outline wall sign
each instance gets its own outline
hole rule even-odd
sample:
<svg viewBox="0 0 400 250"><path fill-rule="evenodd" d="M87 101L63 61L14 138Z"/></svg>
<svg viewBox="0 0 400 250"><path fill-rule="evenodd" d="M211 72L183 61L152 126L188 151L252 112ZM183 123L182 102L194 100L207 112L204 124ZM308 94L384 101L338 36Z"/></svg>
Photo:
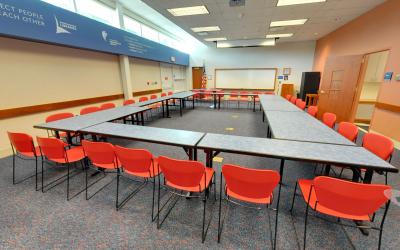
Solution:
<svg viewBox="0 0 400 250"><path fill-rule="evenodd" d="M63 45L120 55L125 55L140 58L188 66L189 62L189 55L125 31L91 19L38 0L0 0L0 35L55 44Z"/></svg>
<svg viewBox="0 0 400 250"><path fill-rule="evenodd" d="M394 72L386 72L384 76L384 80L386 81L390 81L392 79L393 73Z"/></svg>

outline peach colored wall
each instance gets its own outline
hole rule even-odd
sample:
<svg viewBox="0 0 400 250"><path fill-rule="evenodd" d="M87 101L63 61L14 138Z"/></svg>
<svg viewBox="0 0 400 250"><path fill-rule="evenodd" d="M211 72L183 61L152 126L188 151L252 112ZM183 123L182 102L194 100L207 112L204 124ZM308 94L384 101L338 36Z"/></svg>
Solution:
<svg viewBox="0 0 400 250"><path fill-rule="evenodd" d="M400 24L400 0L389 0L322 38L317 41L314 62L314 70L322 72L327 58L337 56L363 54L384 50L389 50L389 55L386 67L385 72L390 71L394 72L394 76L400 73L400 34L399 30ZM375 108L371 123L371 130L384 134L400 142L400 113L396 113ZM394 77L390 83L383 83L377 101L380 102L400 106L400 81L395 81ZM386 126L391 123L393 126Z"/></svg>

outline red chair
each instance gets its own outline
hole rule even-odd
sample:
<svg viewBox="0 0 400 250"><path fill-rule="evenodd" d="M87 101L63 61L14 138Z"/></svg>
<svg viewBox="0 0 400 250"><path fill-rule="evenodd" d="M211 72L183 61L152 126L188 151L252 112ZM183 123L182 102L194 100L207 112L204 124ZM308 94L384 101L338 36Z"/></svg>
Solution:
<svg viewBox="0 0 400 250"><path fill-rule="evenodd" d="M247 103L247 107L248 106L250 102L249 101L249 96L244 96L242 95L246 95L250 93L246 91L243 91L239 92L240 96L238 97L239 105L239 107L241 102Z"/></svg>
<svg viewBox="0 0 400 250"><path fill-rule="evenodd" d="M135 100L131 99L126 99L128 100L124 100L123 104L124 106L128 105L135 104Z"/></svg>
<svg viewBox="0 0 400 250"><path fill-rule="evenodd" d="M81 162L83 168L83 163L82 161L85 157L82 147L77 147L66 149L66 144L62 140L55 138L47 138L37 137L37 141L40 148L42 159L42 184L41 188L42 192L45 192L44 188L57 182L59 182L51 187L45 191L47 191L60 184L64 182L66 176L67 186L67 200L69 200L81 193L83 190L77 193L70 198L70 178L77 175L70 171L71 163ZM52 181L46 185L44 185L44 162L46 158L49 161L57 164L56 167L59 168L59 164L67 166L67 174L64 175L57 179Z"/></svg>
<svg viewBox="0 0 400 250"><path fill-rule="evenodd" d="M101 108L94 106L90 106L92 107L87 107L80 110L80 115L83 115L95 112L101 111Z"/></svg>
<svg viewBox="0 0 400 250"><path fill-rule="evenodd" d="M292 95L288 94L287 94L285 98L289 101L291 100Z"/></svg>
<svg viewBox="0 0 400 250"><path fill-rule="evenodd" d="M150 108L154 110L155 109L157 109L161 107L161 104L160 103L156 103L151 105L150 104ZM150 99L153 100L158 98L158 96L154 94L150 96Z"/></svg>
<svg viewBox="0 0 400 250"><path fill-rule="evenodd" d="M352 123L346 122L340 122L338 126L338 133L345 137L349 140L355 143L356 143L357 138L358 134L358 130L357 126Z"/></svg>
<svg viewBox="0 0 400 250"><path fill-rule="evenodd" d="M365 148L376 155L384 160L389 162L391 161L394 150L394 145L393 141L386 137L382 135L371 133L366 133L363 137L362 145ZM388 183L388 179L387 172L384 173L385 177L385 184L387 184Z"/></svg>
<svg viewBox="0 0 400 250"><path fill-rule="evenodd" d="M38 191L38 182L37 180L38 176L38 158L41 154L39 147L35 147L32 137L28 134L20 133L7 132L11 145L13 153L13 185L18 184L34 176L35 176L35 190ZM25 160L25 158L31 159L35 159L35 175L28 176L17 182L16 179L16 158L19 158Z"/></svg>
<svg viewBox="0 0 400 250"><path fill-rule="evenodd" d="M166 97L167 95L167 93L161 93L161 97Z"/></svg>
<svg viewBox="0 0 400 250"><path fill-rule="evenodd" d="M174 92L170 91L167 93L169 97L170 96L174 94L172 93Z"/></svg>
<svg viewBox="0 0 400 250"><path fill-rule="evenodd" d="M329 127L333 129L334 129L336 120L336 115L333 113L325 112L322 117L322 122Z"/></svg>
<svg viewBox="0 0 400 250"><path fill-rule="evenodd" d="M317 117L318 109L318 107L316 106L309 106L307 109L308 114L312 115L313 117Z"/></svg>
<svg viewBox="0 0 400 250"><path fill-rule="evenodd" d="M159 229L181 196L182 197L191 197L202 198L203 202L203 213L202 242L204 242L212 216L207 224L207 228L205 228L206 206L206 202L210 192L207 192L215 182L215 173L213 169L205 167L203 164L197 161L179 160L169 158L161 155L158 159L160 168L164 176L164 184L168 189L171 195L165 203L164 205L160 205L160 174L159 176L158 201L157 228ZM160 211L172 200L174 200L169 210L160 223ZM191 195L189 196L184 196L184 193L198 193L198 196ZM216 200L216 190L214 184L214 195ZM175 196L178 198L171 199Z"/></svg>
<svg viewBox="0 0 400 250"><path fill-rule="evenodd" d="M221 222L222 199L224 199L235 204L242 205L238 202L245 202L247 207L247 204L253 204L257 206L266 206L267 208L273 203L273 192L279 183L280 181L280 175L278 172L271 170L264 170L252 169L234 165L226 164L222 166L222 171L220 183L220 194L218 236L218 242L220 242L223 226L225 216L222 216L222 220ZM276 242L277 222L275 225L275 231L274 250ZM226 183L223 189L223 177L224 177ZM225 196L222 195L222 190L225 190ZM278 207L276 210L276 216L278 216Z"/></svg>
<svg viewBox="0 0 400 250"><path fill-rule="evenodd" d="M297 98L294 96L293 96L290 98L290 102L294 104L296 103Z"/></svg>
<svg viewBox="0 0 400 250"><path fill-rule="evenodd" d="M296 106L302 110L305 110L306 106L306 102L305 102L300 99L300 101L298 102L296 102Z"/></svg>
<svg viewBox="0 0 400 250"><path fill-rule="evenodd" d="M74 117L74 115L73 113L65 112L63 113L57 113L46 117L45 122L47 123L69 118ZM67 137L67 133L65 132L61 132L61 133L57 131L57 133L54 135L54 134L52 135L58 137L59 138L63 138ZM50 136L49 131L47 131L49 138ZM72 134L72 136L75 136L75 134ZM50 131L53 132L55 131ZM58 133L58 136L57 134Z"/></svg>
<svg viewBox="0 0 400 250"><path fill-rule="evenodd" d="M117 178L117 190L116 209L119 210L125 204L148 183L149 179L153 179L152 213L151 217L154 222L155 188L156 178L160 173L160 169L158 166L158 161L148 150L144 149L133 149L115 146L114 150L123 170L123 173L118 173ZM124 177L128 180L132 180L130 176L139 178L144 180L143 181L140 186L135 189L124 199L119 203L119 181L120 177Z"/></svg>
<svg viewBox="0 0 400 250"><path fill-rule="evenodd" d="M237 102L237 106L239 109L239 99L238 92L234 91L232 91L228 98L228 106L229 104L229 103L233 101L233 102Z"/></svg>
<svg viewBox="0 0 400 250"><path fill-rule="evenodd" d="M90 161L92 165L88 166L97 172L101 172L105 174L108 173L119 173L120 164L118 160L114 151L114 147L112 144L105 142L93 142L86 140L82 140L82 145L85 156L87 156ZM94 183L89 184L88 179L88 172L89 168L86 168L85 175L86 173L86 183L85 188L86 200L90 199L99 192L110 184L115 179L113 179L102 187L97 190L92 196L88 196L88 189L103 178L105 177L105 175L101 178L97 179Z"/></svg>
<svg viewBox="0 0 400 250"><path fill-rule="evenodd" d="M324 176L320 176L312 180L298 180L294 192L292 204L290 211L292 213L294 205L297 187L299 187L304 200L307 205L305 215L304 242L304 249L306 248L307 224L308 213L309 207L316 212L335 217L339 220L342 219L373 222L376 213L385 204L385 210L379 227L372 227L370 228L379 231L379 242L378 249L380 249L384 222L387 214L390 203L390 199L386 196L391 193L391 187L386 185L370 184L365 184L347 181Z"/></svg>
<svg viewBox="0 0 400 250"><path fill-rule="evenodd" d="M139 98L139 102L144 102L149 100L148 97L144 96Z"/></svg>
<svg viewBox="0 0 400 250"><path fill-rule="evenodd" d="M100 108L101 110L105 110L114 108L117 106L113 103L105 103L101 105Z"/></svg>

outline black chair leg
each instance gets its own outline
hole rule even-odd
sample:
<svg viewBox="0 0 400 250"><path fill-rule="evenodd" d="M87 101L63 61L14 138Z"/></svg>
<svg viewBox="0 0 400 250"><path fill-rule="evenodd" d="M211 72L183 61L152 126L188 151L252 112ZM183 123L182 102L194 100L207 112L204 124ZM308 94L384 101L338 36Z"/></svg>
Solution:
<svg viewBox="0 0 400 250"><path fill-rule="evenodd" d="M291 215L292 214L294 206L296 193L298 184L298 182L296 182L296 183L293 196L292 201L291 209L290 210Z"/></svg>
<svg viewBox="0 0 400 250"><path fill-rule="evenodd" d="M15 178L15 154L13 154L13 185L17 184L16 183Z"/></svg>
<svg viewBox="0 0 400 250"><path fill-rule="evenodd" d="M304 239L303 239L304 241L303 246L305 250L306 248L306 237L307 227L308 215L308 211L309 205L307 204L305 215L305 219L304 232Z"/></svg>

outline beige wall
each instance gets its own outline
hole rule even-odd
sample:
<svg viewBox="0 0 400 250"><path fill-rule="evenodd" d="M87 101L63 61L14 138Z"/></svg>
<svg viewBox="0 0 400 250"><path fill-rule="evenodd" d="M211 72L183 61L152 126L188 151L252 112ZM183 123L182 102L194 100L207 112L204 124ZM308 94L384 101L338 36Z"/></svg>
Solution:
<svg viewBox="0 0 400 250"><path fill-rule="evenodd" d="M130 58L130 64L132 84L132 88L133 92L136 92L145 90L162 89L161 78L161 74L160 63L158 62L143 60L142 59ZM156 82L158 84L152 84Z"/></svg>
<svg viewBox="0 0 400 250"><path fill-rule="evenodd" d="M400 17L399 13L400 7L400 0L389 0L317 41L314 62L314 70L319 71L323 71L326 61L330 57L349 55L365 54L385 50L389 50L389 54L385 70L394 72L394 76L400 73L400 36L399 31ZM371 129L394 139L400 141L400 113L398 113L376 108L374 111L371 123ZM380 89L377 101L396 106L400 106L400 82L393 79L390 83L384 82Z"/></svg>
<svg viewBox="0 0 400 250"><path fill-rule="evenodd" d="M118 56L50 45L23 41L5 38L0 38L0 64L1 78L0 105L1 109L42 104L117 94L123 93L122 89Z"/></svg>
<svg viewBox="0 0 400 250"><path fill-rule="evenodd" d="M16 108L20 107L81 99L119 94L123 93L122 80L118 56L107 54L63 47L0 37L0 109ZM51 114L61 112L71 112L78 115L81 106L67 109L22 116L14 118L0 120L0 157L9 154L11 150L6 133L8 131L23 132L28 134L46 136L46 131L32 128L34 124L43 123L46 117ZM132 74L132 86L135 92L161 87L159 62L155 62L136 59L130 59L130 70ZM147 80L160 82L158 86L143 84ZM122 106L122 99L111 102Z"/></svg>

